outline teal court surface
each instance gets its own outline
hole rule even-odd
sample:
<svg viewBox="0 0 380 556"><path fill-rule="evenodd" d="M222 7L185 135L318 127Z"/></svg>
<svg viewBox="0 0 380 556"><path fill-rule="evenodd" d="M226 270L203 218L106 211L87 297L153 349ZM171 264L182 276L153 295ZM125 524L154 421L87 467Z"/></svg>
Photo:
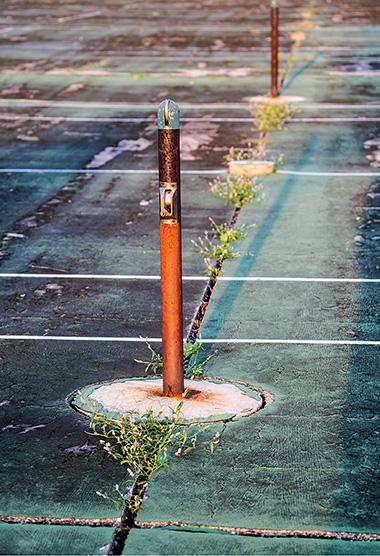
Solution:
<svg viewBox="0 0 380 556"><path fill-rule="evenodd" d="M0 178L1 214L0 279L1 453L0 554L108 554L122 513L97 494L124 482L127 470L109 458L86 433L89 419L71 410L66 400L69 393L88 384L144 374L144 367L134 361L148 356L144 338L161 348L156 111L162 98L173 97L181 106L184 322L188 327L206 284L203 262L192 242L208 228L210 216L218 223L229 221L231 210L209 192L209 181L227 170L223 158L230 146L244 147L253 127L248 98L269 91L269 8L266 2L197 2L45 1L14 0L3 7L0 19L1 66L0 87ZM379 4L374 0L360 2L280 0L280 60L283 67L292 44L288 35L301 27L305 35L284 86L284 94L305 98L283 130L270 135L269 156L285 156L277 174L264 178L262 201L243 207L238 224L254 225L239 246L240 258L227 262L213 295L201 331L205 354L216 353L208 365L208 374L253 383L271 394L273 401L252 417L211 427L221 432L221 442L213 454L202 448L183 458L170 457L170 466L153 476L134 526L115 553L126 554L380 554L379 473L380 409L379 405L380 125Z"/></svg>

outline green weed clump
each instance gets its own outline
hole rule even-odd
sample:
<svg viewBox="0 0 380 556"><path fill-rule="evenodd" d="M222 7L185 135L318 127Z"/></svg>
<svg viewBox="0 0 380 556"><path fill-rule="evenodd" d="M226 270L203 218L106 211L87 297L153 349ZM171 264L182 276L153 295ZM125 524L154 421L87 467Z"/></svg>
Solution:
<svg viewBox="0 0 380 556"><path fill-rule="evenodd" d="M210 279L215 280L219 274L222 266L225 260L238 258L241 254L235 250L234 243L245 238L247 226L235 227L233 228L225 223L218 225L210 218L211 224L211 231L205 231L203 235L199 237L197 241L192 241L197 248L205 263L206 268L206 272Z"/></svg>
<svg viewBox="0 0 380 556"><path fill-rule="evenodd" d="M197 380L201 379L205 373L205 366L209 360L213 357L213 355L203 358L202 353L203 349L200 342L196 342L193 344L186 342L183 347L184 351L184 370L185 378ZM162 355L154 350L148 342L146 342L150 355L150 359L146 360L134 360L138 363L145 364L145 373L152 376L161 376L163 369L163 362Z"/></svg>
<svg viewBox="0 0 380 556"><path fill-rule="evenodd" d="M179 421L183 402L180 402L174 411L171 419L164 419L161 415L155 416L151 410L142 416L132 413L126 414L119 420L112 420L99 413L93 413L88 434L98 438L99 443L108 455L121 465L126 467L128 476L122 489L119 484L114 486L116 497L97 491L98 495L114 503L117 508L122 509L128 502L131 512L135 515L141 505L143 496L153 473L164 467L168 467L168 457L169 449L173 450L176 456L185 456L197 447L206 444L212 453L220 440L218 432L208 441L199 441L199 434L204 431L207 427L181 427Z"/></svg>
<svg viewBox="0 0 380 556"><path fill-rule="evenodd" d="M257 182L257 178L240 175L227 175L225 180L222 180L219 176L210 183L210 189L213 194L224 200L226 204L232 204L236 209L240 209L244 204L250 204L258 197L261 187Z"/></svg>
<svg viewBox="0 0 380 556"><path fill-rule="evenodd" d="M269 103L256 103L252 105L251 110L252 115L255 119L255 128L262 133L268 133L281 130L284 128L285 121L291 117L292 111L289 105L281 103Z"/></svg>

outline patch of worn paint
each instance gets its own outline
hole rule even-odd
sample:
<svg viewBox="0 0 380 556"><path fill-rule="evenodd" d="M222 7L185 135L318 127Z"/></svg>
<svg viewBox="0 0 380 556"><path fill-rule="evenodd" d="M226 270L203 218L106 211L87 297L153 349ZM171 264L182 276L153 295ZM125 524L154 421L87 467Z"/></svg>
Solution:
<svg viewBox="0 0 380 556"><path fill-rule="evenodd" d="M12 240L10 239L16 238L20 239L25 237L25 235L20 233L13 232L9 232L4 235L4 241Z"/></svg>
<svg viewBox="0 0 380 556"><path fill-rule="evenodd" d="M34 228L38 226L38 222L36 216L32 216L24 218L20 222L20 224L28 228Z"/></svg>
<svg viewBox="0 0 380 556"><path fill-rule="evenodd" d="M0 97L7 97L15 95L16 96L24 96L25 98L32 99L40 92L39 89L34 89L30 88L24 83L19 85L17 84L10 86L12 87L5 88L0 91Z"/></svg>
<svg viewBox="0 0 380 556"><path fill-rule="evenodd" d="M217 134L220 125L206 121L190 122L184 124L181 129L181 156L182 160L196 160L201 158L202 154L203 153L195 154L200 148L211 144Z"/></svg>
<svg viewBox="0 0 380 556"><path fill-rule="evenodd" d="M116 147L107 147L102 151L94 156L92 160L87 164L86 168L98 168L104 165L115 158L120 154L127 151L132 152L139 152L144 150L150 146L153 143L143 137L132 140L128 139L124 139L119 142Z"/></svg>
<svg viewBox="0 0 380 556"><path fill-rule="evenodd" d="M71 453L75 455L85 455L93 452L97 450L99 448L95 445L90 445L86 442L84 445L80 446L79 445L68 448L63 451L66 453Z"/></svg>
<svg viewBox="0 0 380 556"><path fill-rule="evenodd" d="M18 429L23 429L18 433L21 434L25 434L34 430L41 428L45 428L47 425L43 424L38 425L28 424L19 424L15 425L7 425L1 429L2 433L4 431Z"/></svg>
<svg viewBox="0 0 380 556"><path fill-rule="evenodd" d="M360 60L355 62L351 62L338 66L338 68L334 70L328 71L328 75L343 75L352 74L356 76L361 76L365 77L369 76L371 77L380 74L380 63L366 60Z"/></svg>
<svg viewBox="0 0 380 556"><path fill-rule="evenodd" d="M220 39L215 39L213 43L210 48L210 50L215 51L216 51L220 50L226 46L224 41Z"/></svg>
<svg viewBox="0 0 380 556"><path fill-rule="evenodd" d="M74 83L65 88L57 94L57 97L63 97L71 94L81 90L84 88L84 85L80 83Z"/></svg>
<svg viewBox="0 0 380 556"><path fill-rule="evenodd" d="M254 73L255 69L248 67L240 67L242 68L226 69L219 69L215 70L199 68L197 69L185 69L179 70L178 74L185 77L195 78L202 77L213 76L242 77L246 77Z"/></svg>
<svg viewBox="0 0 380 556"><path fill-rule="evenodd" d="M65 136L70 136L89 137L99 137L100 135L100 133L87 132L73 131L66 131L62 134Z"/></svg>
<svg viewBox="0 0 380 556"><path fill-rule="evenodd" d="M373 167L380 167L380 138L378 137L379 138L374 138L366 141L364 144L364 149L369 150L367 149L372 149L372 152L370 154L366 155L366 158L370 161L370 165Z"/></svg>
<svg viewBox="0 0 380 556"><path fill-rule="evenodd" d="M63 291L63 286L60 285L55 283L47 283L45 287L34 290L34 295L41 297L47 293L53 293L59 296L62 295Z"/></svg>
<svg viewBox="0 0 380 556"><path fill-rule="evenodd" d="M26 141L33 142L39 141L39 137L31 135L17 135L17 139L22 141Z"/></svg>

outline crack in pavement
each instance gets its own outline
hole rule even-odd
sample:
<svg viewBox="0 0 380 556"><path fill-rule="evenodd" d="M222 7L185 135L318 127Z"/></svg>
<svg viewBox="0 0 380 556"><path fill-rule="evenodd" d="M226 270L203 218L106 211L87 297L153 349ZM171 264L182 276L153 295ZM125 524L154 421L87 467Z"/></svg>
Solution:
<svg viewBox="0 0 380 556"><path fill-rule="evenodd" d="M376 533L361 532L337 531L314 529L270 529L212 525L182 522L183 521L136 521L123 528L122 518L79 518L37 517L6 515L0 515L0 522L12 524L54 525L69 526L100 527L110 527L115 528L119 531L124 530L137 529L141 530L146 529L168 529L177 531L207 533L213 534L218 533L227 533L232 535L273 538L307 538L352 541L367 541L376 542L380 541L380 534Z"/></svg>

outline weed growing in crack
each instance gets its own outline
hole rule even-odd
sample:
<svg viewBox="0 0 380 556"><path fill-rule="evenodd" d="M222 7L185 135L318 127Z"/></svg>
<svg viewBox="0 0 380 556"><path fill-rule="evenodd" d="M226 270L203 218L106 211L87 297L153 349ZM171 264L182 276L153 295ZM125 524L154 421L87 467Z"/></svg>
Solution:
<svg viewBox="0 0 380 556"><path fill-rule="evenodd" d="M229 173L223 181L219 176L210 183L210 191L216 196L224 200L226 204L232 204L236 209L240 209L243 205L252 203L254 199L258 198L261 187L258 183L256 178L242 175L229 175ZM224 233L221 229L221 235ZM234 238L230 241L236 241ZM227 227L224 223L222 226Z"/></svg>
<svg viewBox="0 0 380 556"><path fill-rule="evenodd" d="M215 280L220 273L221 267L225 260L234 259L239 257L240 253L236 252L233 244L245 237L247 232L247 226L233 227L225 223L218 225L210 218L211 224L211 231L205 231L203 235L199 237L197 241L193 241L205 263L207 274L211 280Z"/></svg>
<svg viewBox="0 0 380 556"><path fill-rule="evenodd" d="M200 342L191 343L185 342L183 347L184 351L184 370L185 378L197 380L201 379L205 373L205 366L213 356L213 353L205 358L202 355L203 348ZM163 362L162 355L154 350L150 344L146 342L150 355L150 359L146 360L134 360L138 363L145 364L145 373L152 376L161 376L163 369Z"/></svg>
<svg viewBox="0 0 380 556"><path fill-rule="evenodd" d="M262 133L268 133L284 129L285 121L290 118L293 112L288 104L280 103L273 103L269 102L267 103L254 103L251 107L251 113L255 120L255 128Z"/></svg>
<svg viewBox="0 0 380 556"><path fill-rule="evenodd" d="M183 401L181 401L174 410L171 419L165 418L161 415L154 415L152 411L148 411L142 416L132 413L125 414L118 420L109 419L100 413L94 412L91 419L88 434L98 438L99 443L108 455L121 465L126 466L128 477L126 481L126 490L121 489L119 484L114 486L115 495L110 496L98 491L98 495L114 503L119 509L128 504L132 515L136 515L141 505L145 491L154 472L168 466L168 460L169 450L173 450L176 456L186 456L197 447L207 446L212 454L221 437L218 431L210 440L200 440L199 435L209 427L184 427L180 425L180 417Z"/></svg>

